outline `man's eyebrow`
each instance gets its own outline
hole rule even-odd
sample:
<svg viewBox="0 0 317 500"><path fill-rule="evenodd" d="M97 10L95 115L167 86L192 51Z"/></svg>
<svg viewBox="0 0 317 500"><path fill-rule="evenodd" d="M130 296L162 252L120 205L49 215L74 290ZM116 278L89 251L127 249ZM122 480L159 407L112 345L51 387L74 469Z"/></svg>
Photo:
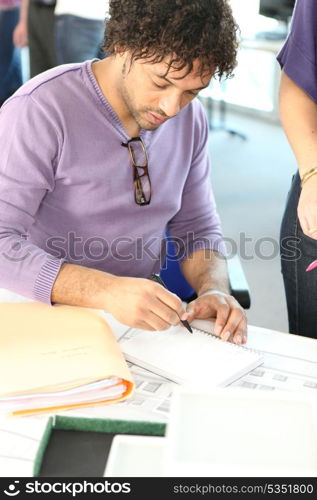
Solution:
<svg viewBox="0 0 317 500"><path fill-rule="evenodd" d="M165 76L167 75L161 74L163 75L154 73L156 76L160 78L165 80L166 81L170 84L173 85L173 83ZM209 86L209 82L208 84L197 88L191 89L189 90L194 91L199 91L204 89L208 87Z"/></svg>

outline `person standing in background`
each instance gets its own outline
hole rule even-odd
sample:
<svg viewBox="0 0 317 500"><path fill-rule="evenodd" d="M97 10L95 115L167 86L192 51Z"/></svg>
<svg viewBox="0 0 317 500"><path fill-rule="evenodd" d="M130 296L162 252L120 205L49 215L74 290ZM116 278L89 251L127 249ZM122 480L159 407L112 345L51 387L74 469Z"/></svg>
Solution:
<svg viewBox="0 0 317 500"><path fill-rule="evenodd" d="M55 11L55 37L57 58L58 64L82 62L89 59L97 58L102 59L103 53L100 47L103 41L105 25L105 20L109 7L109 2L102 0L92 0L79 2L76 0L57 0Z"/></svg>
<svg viewBox="0 0 317 500"><path fill-rule="evenodd" d="M293 16L290 34L278 56L278 60L283 70L280 88L280 113L283 126L297 161L298 170L294 176L288 198L281 228L281 260L287 303L290 333L317 338L317 316L316 312L317 294L317 270L305 272L307 268L317 257L317 55L316 51L317 41L317 0L297 0Z"/></svg>
<svg viewBox="0 0 317 500"><path fill-rule="evenodd" d="M57 65L55 46L54 29L54 18L55 0L22 0L22 4L20 18L19 22L14 31L14 44L21 48L29 45L30 69L30 78Z"/></svg>
<svg viewBox="0 0 317 500"><path fill-rule="evenodd" d="M22 84L22 75L20 53L13 43L13 31L19 20L19 11L21 3L21 0L0 0L0 105L16 91Z"/></svg>

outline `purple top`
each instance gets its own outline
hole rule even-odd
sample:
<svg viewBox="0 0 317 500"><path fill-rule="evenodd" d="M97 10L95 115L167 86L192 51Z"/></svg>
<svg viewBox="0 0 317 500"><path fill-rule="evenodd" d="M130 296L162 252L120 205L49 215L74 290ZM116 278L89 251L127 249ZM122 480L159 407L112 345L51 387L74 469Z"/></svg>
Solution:
<svg viewBox="0 0 317 500"><path fill-rule="evenodd" d="M317 63L316 59L317 55L317 0L297 0L294 11L290 33L283 47L278 55L278 60L287 75L300 87L317 103Z"/></svg>
<svg viewBox="0 0 317 500"><path fill-rule="evenodd" d="M208 126L203 107L197 99L184 108L177 116L163 124L155 131L140 131L149 155L149 170L153 191L150 205L140 206L135 203L132 170L128 149L120 144L129 139L118 117L103 95L92 72L90 60L84 63L59 66L37 76L22 86L0 109L0 286L38 301L50 303L51 290L61 265L65 261L106 271L116 275L146 277L160 269L162 239L167 225L172 235L181 239L180 246L182 257L197 249L210 248L226 253L211 186L208 153Z"/></svg>

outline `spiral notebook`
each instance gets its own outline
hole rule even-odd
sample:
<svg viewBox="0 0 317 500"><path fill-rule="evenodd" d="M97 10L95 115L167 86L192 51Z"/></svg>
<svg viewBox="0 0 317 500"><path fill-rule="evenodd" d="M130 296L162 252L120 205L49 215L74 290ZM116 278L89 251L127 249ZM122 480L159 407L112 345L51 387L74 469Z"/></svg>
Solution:
<svg viewBox="0 0 317 500"><path fill-rule="evenodd" d="M137 329L130 329L121 337L119 343L126 360L167 378L179 384L195 384L199 381L200 386L226 386L248 373L264 362L261 354L244 346L222 341L216 336L194 327L192 335L182 326L176 326L164 331L148 331Z"/></svg>

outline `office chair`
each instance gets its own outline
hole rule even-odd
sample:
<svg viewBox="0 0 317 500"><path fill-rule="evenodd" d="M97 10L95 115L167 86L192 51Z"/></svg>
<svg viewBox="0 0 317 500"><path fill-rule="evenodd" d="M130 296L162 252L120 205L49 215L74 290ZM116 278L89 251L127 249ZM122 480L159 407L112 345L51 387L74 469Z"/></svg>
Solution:
<svg viewBox="0 0 317 500"><path fill-rule="evenodd" d="M182 273L179 262L177 259L175 247L173 240L169 237L167 232L166 243L166 257L165 262L160 272L160 275L166 286L170 291L174 293L184 301L189 302L197 297L195 292L185 278ZM251 301L249 287L238 255L235 255L227 260L230 289L232 295L244 309L250 309Z"/></svg>

